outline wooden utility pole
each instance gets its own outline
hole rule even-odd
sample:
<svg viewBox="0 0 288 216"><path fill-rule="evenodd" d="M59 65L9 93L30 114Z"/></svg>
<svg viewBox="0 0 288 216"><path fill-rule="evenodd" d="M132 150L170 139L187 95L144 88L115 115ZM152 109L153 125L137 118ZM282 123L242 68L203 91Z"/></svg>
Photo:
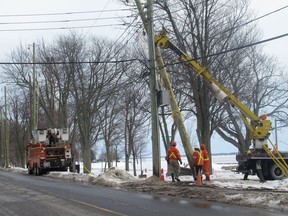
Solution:
<svg viewBox="0 0 288 216"><path fill-rule="evenodd" d="M36 70L35 53L35 43L33 43L33 91L32 108L32 130L37 130L38 124L38 100L36 80Z"/></svg>
<svg viewBox="0 0 288 216"><path fill-rule="evenodd" d="M5 102L4 109L4 128L3 132L4 136L3 142L4 140L4 146L3 150L4 156L4 167L7 168L9 167L9 131L8 126L7 109L7 102L6 85L4 88L4 98Z"/></svg>
<svg viewBox="0 0 288 216"><path fill-rule="evenodd" d="M4 137L5 139L4 130L3 111L3 107L0 108L1 128L1 152L0 150L1 156L0 154L1 162L1 166L4 167Z"/></svg>
<svg viewBox="0 0 288 216"><path fill-rule="evenodd" d="M160 148L159 125L159 121L157 101L157 90L158 92L156 76L155 49L154 35L153 18L153 0L147 0L147 28L149 55L149 64L150 70L149 83L150 89L151 107L152 139L152 146L153 168L153 175L160 177L161 173L160 172L161 168L160 155Z"/></svg>
<svg viewBox="0 0 288 216"><path fill-rule="evenodd" d="M170 99L172 114L176 127L177 125L182 142L189 165L191 168L193 173L192 156L193 150L190 141L190 139L185 128L184 122L181 115L172 87L169 76L166 70L165 65L158 47L155 47L156 61L159 68L159 73L163 82L163 85L165 89L169 90L170 94ZM150 32L148 30L148 18L146 18L145 14L144 9L140 1L141 0L135 0L139 13L145 28L146 32ZM148 6L153 4L148 2L147 2L147 8ZM148 14L148 7L147 9L147 16Z"/></svg>

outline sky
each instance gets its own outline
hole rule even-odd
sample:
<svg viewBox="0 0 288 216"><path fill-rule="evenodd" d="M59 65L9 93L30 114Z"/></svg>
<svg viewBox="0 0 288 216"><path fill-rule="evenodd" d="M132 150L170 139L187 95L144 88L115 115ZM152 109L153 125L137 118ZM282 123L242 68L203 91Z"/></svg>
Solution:
<svg viewBox="0 0 288 216"><path fill-rule="evenodd" d="M53 29L49 30L40 30L38 29L51 28L89 26L95 26L91 28L76 29L85 35L94 34L116 39L122 33L124 28L119 26L113 26L120 23L117 19L92 20L73 22L63 22L71 19L91 19L108 18L130 15L125 11L121 10L115 11L115 9L128 9L129 7L123 5L116 0L101 0L96 1L90 0L81 1L77 0L51 0L47 1L27 0L9 0L1 4L0 13L0 45L1 49L0 54L0 59L5 54L16 48L20 42L24 44L31 44L42 38L49 39L54 38L59 34L67 32L68 30ZM258 20L258 24L263 33L263 39L267 39L273 37L283 34L288 33L288 25L283 24L283 20L288 20L288 8ZM266 14L282 7L288 5L288 0L274 0L272 4L270 0L251 0L251 9L255 10L255 13L259 16ZM286 64L286 57L288 54L288 49L284 49L288 44L288 36L265 44L264 51L278 58L281 62ZM38 23L19 24L19 22L30 22L49 21L63 21L62 23ZM99 11L95 13L73 13L74 12L82 12L84 11ZM38 14L38 16L20 16L18 15ZM114 25L107 27L98 27L103 24ZM26 31L19 31L19 29L31 29ZM8 24L6 23L16 22L16 24ZM50 15L56 13L63 13L56 15ZM113 10L108 13L107 10ZM71 12L72 14L66 14Z"/></svg>
<svg viewBox="0 0 288 216"><path fill-rule="evenodd" d="M0 57L14 49L21 43L28 45L38 41L43 38L49 40L56 38L60 34L64 34L68 32L67 27L75 27L86 26L86 28L77 28L76 31L85 35L95 34L95 35L112 38L117 37L123 32L123 27L114 25L120 23L118 19L111 19L114 17L119 17L128 16L127 11L123 11L118 9L128 9L129 7L122 6L117 0L101 0L96 1L90 0L81 1L77 0L51 0L47 1L27 0L11 0L1 4L0 12L0 42L1 48ZM57 22L49 23L45 21L63 21L61 22ZM66 22L69 20L79 20L72 22ZM30 23L33 22L38 22L41 21L45 23ZM26 22L26 24L21 24L18 22ZM31 14L38 14L32 17ZM86 13L76 13L78 12L88 12ZM25 31L19 29L29 29ZM15 24L6 24L12 22ZM42 30L49 28L51 30ZM104 25L107 27L99 27Z"/></svg>
<svg viewBox="0 0 288 216"><path fill-rule="evenodd" d="M288 19L288 7L282 10L258 20L258 25L260 29L263 33L263 39L273 38L273 37L281 35L288 33L288 27L285 23ZM275 56L279 60L281 64L287 64L288 49L285 48L288 46L288 36L280 39L269 42L264 44L264 52ZM251 0L251 7L259 17L286 6L288 6L288 0L272 0L274 1L266 0Z"/></svg>
<svg viewBox="0 0 288 216"><path fill-rule="evenodd" d="M18 47L20 43L29 47L35 42L37 47L37 42L42 39L49 40L53 40L60 34L66 33L70 30L59 28L87 26L87 28L77 28L77 31L88 37L90 34L106 37L115 40L121 36L125 28L119 25L119 20L113 17L122 17L130 15L125 9L130 8L123 5L116 0L87 0L83 1L75 0L49 0L44 1L34 0L10 0L2 3L0 9L0 62L5 61L6 57L10 52ZM257 21L264 40L277 36L288 33L288 27L285 23L288 19L288 7L278 12L265 17ZM288 37L284 37L264 44L264 52L277 58L280 64L286 66L288 53ZM251 0L251 9L255 10L256 18L288 5L288 0ZM216 136L212 145L212 153L238 151L235 147L220 140ZM288 129L281 129L278 136L280 149L287 149L288 145L285 142L286 137L280 136ZM63 21L60 23L47 23L47 21ZM67 22L67 20L77 20L77 22ZM30 23L42 21L46 23ZM84 11L90 13L75 13ZM18 22L26 22L26 24L21 24ZM34 17L30 14L37 14ZM15 24L6 24L11 22ZM107 27L98 27L104 25Z"/></svg>

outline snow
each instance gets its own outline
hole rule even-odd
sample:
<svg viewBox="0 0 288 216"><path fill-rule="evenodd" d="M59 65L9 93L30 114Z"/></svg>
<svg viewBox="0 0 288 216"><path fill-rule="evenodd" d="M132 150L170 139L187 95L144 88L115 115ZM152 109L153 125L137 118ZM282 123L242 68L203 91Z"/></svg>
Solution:
<svg viewBox="0 0 288 216"><path fill-rule="evenodd" d="M204 189L206 185L213 188L216 187L233 191L226 194L214 194L216 201L220 201L235 203L242 205L279 208L282 210L288 211L287 207L288 199L285 193L288 191L288 179L269 181L260 184L258 177L249 175L249 180L245 181L243 180L243 176L244 175L232 172L232 169L236 167L235 155L231 155L227 156L213 156L212 160L213 172L211 176L211 182L203 181L202 189ZM132 171L127 172L124 168L125 166L124 160L117 163L117 167L113 167L104 171L105 163L101 162L93 163L91 174L83 174L83 168L81 163L80 165L81 169L79 173L61 172L51 172L46 176L65 179L71 181L75 181L87 184L95 184L117 188L121 188L121 184L126 184L130 182L131 184L140 183L137 187L141 187L142 183L147 183L151 185L159 185L158 189L166 184L165 183L173 185L171 182L171 177L165 175L165 182L163 182L157 177L152 175L152 158L142 159L142 163L137 164L137 175L140 175L140 166L147 178L134 177ZM181 182L186 182L189 187L196 186L192 176L180 176ZM10 171L19 172L27 172L27 170L18 168L14 168ZM167 171L167 167L164 157L161 161L164 171ZM268 193L256 193L261 190ZM282 195L276 194L274 193L276 192L283 193ZM183 163L187 165L187 160ZM242 193L244 189L246 193ZM207 195L212 192L207 192ZM130 163L130 170L132 166ZM246 196L244 200L243 196Z"/></svg>
<svg viewBox="0 0 288 216"><path fill-rule="evenodd" d="M237 166L235 155L230 155L226 156L214 156L213 161L216 161L212 164L213 170L211 177L211 182L208 183L220 187L224 188L253 189L264 189L284 191L288 191L288 179L269 181L260 184L257 176L249 176L249 181L243 181L243 175L238 173L233 172L231 169ZM91 183L95 184L97 183L108 186L116 186L125 182L142 181L146 179L146 178L138 178L133 176L133 171L125 172L125 165L124 161L117 162L117 167L113 167L105 171L105 163L103 162L92 163L92 169L90 174L83 174L83 165L84 164L80 163L80 173L60 172L51 172L46 175L53 177L57 177L65 179L71 179L75 181L86 183ZM151 158L142 160L143 173L148 178L152 176L152 159ZM180 176L181 181L194 181L192 176ZM167 165L164 159L162 159L161 162L163 166L164 172L167 171ZM26 172L26 170L21 168L13 168L14 171ZM140 175L140 166L138 163L137 168L137 175ZM171 181L171 176L165 176L165 181ZM130 164L130 169L132 169L132 164ZM184 161L184 165L188 163ZM222 163L223 160L227 163Z"/></svg>

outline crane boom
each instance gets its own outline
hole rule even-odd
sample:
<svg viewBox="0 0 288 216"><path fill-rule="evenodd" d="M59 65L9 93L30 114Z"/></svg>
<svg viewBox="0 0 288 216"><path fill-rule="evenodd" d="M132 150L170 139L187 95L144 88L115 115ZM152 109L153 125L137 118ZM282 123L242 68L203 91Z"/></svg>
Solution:
<svg viewBox="0 0 288 216"><path fill-rule="evenodd" d="M222 101L228 100L232 106L237 108L241 113L241 118L244 123L250 131L250 141L255 139L255 145L262 148L262 144L266 142L270 134L269 132L271 127L271 123L270 120L262 119L257 116L221 84L204 68L199 65L196 61L186 54L181 50L172 42L169 39L166 35L166 31L162 31L159 35L155 35L155 41L156 45L164 49L170 49L176 53L179 57L180 61L190 66L196 74L198 76L202 76L211 86L217 98ZM246 118L250 119L249 123Z"/></svg>

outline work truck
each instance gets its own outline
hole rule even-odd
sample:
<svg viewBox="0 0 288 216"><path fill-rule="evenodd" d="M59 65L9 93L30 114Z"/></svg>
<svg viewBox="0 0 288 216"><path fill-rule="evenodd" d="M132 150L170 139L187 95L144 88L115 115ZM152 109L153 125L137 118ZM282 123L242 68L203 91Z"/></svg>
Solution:
<svg viewBox="0 0 288 216"><path fill-rule="evenodd" d="M288 176L288 152L279 152L276 146L271 141L269 138L271 127L271 121L267 119L267 115L257 116L219 82L207 71L205 67L202 67L188 55L178 48L167 36L167 32L164 28L159 34L154 37L156 46L157 46L163 49L171 49L178 57L181 62L191 67L195 73L195 75L203 77L208 83L212 92L213 92L218 100L228 102L241 113L240 117L243 122L250 132L249 142L252 147L246 152L242 154L239 153L236 157L238 164L236 171L240 173L244 173L246 177L250 174L253 175L257 175L261 181L270 180L278 180ZM270 144L272 148L267 147Z"/></svg>
<svg viewBox="0 0 288 216"><path fill-rule="evenodd" d="M32 132L32 139L30 143L26 145L26 163L28 171L28 174L32 174L39 175L45 174L49 171L67 171L72 165L72 158L71 145L72 144L68 143L69 137L68 128L62 129L38 129Z"/></svg>

